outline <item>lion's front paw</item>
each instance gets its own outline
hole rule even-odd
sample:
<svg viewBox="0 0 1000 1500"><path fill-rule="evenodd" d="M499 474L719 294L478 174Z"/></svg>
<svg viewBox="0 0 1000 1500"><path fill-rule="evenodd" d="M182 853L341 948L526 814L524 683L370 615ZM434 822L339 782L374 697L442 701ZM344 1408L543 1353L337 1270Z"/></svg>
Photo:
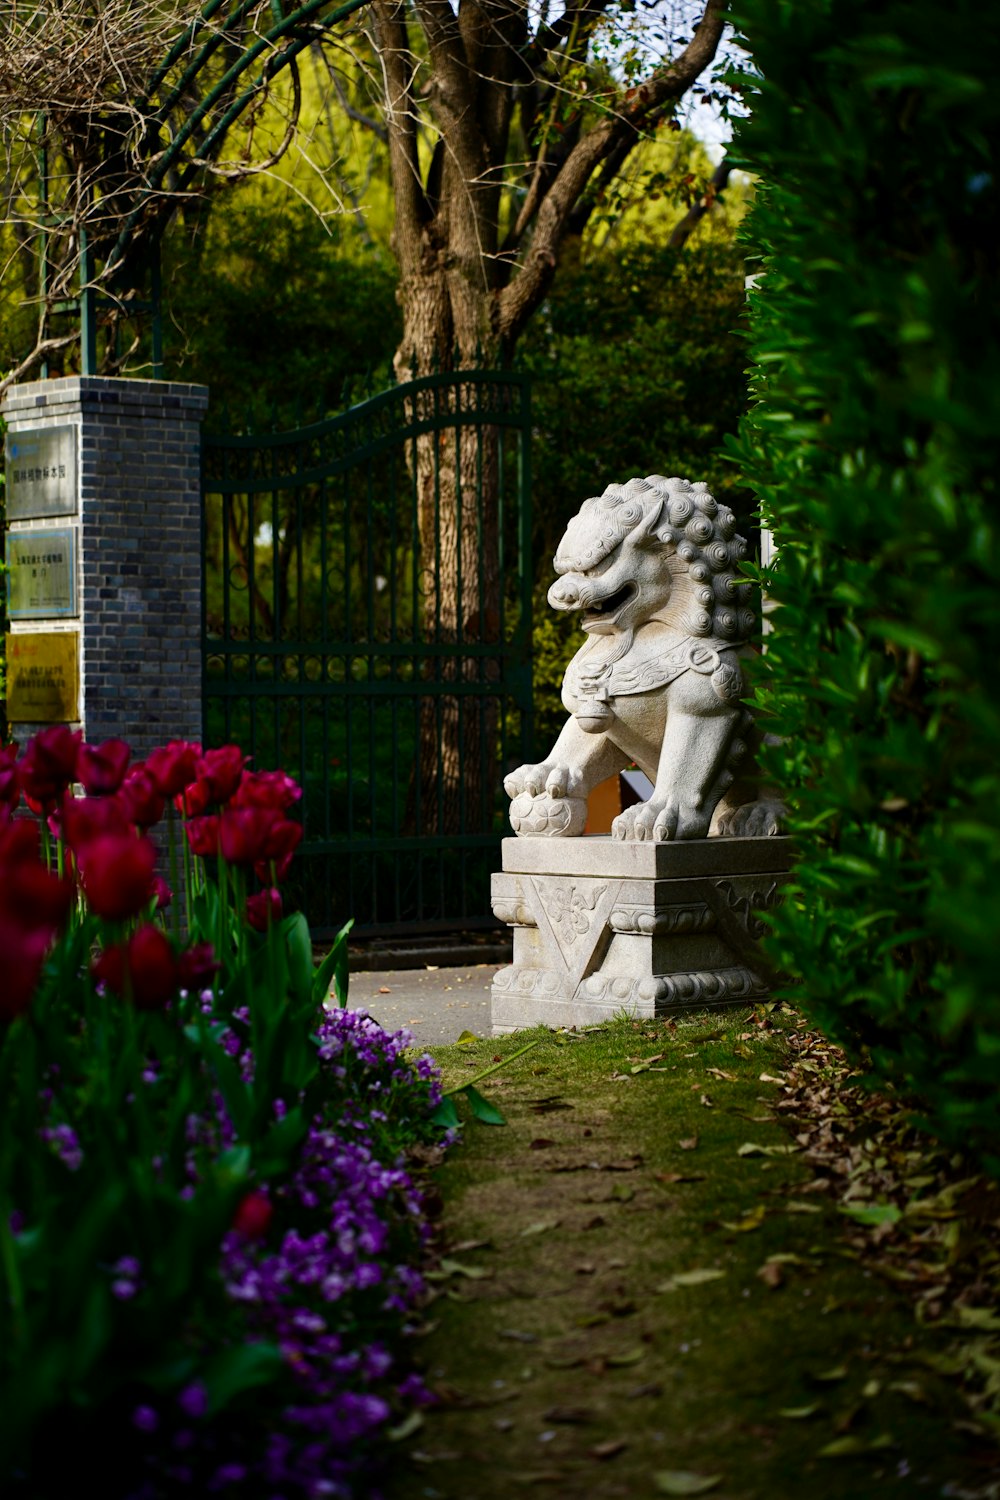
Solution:
<svg viewBox="0 0 1000 1500"><path fill-rule="evenodd" d="M784 831L785 809L781 803L773 800L760 800L747 803L724 815L719 822L719 835L733 837L754 837L777 836Z"/></svg>
<svg viewBox="0 0 1000 1500"><path fill-rule="evenodd" d="M582 834L587 818L587 799L574 797L556 798L544 792L538 796L526 791L514 796L509 811L510 821L516 835L520 837L574 837Z"/></svg>
<svg viewBox="0 0 1000 1500"><path fill-rule="evenodd" d="M513 799L524 793L537 798L543 794L556 799L576 797L579 791L580 776L573 768L547 761L542 763L523 765L505 777L504 786L508 796Z"/></svg>
<svg viewBox="0 0 1000 1500"><path fill-rule="evenodd" d="M660 842L705 837L708 827L708 819L703 809L679 803L671 797L662 802L656 799L625 809L612 823L612 836L618 839Z"/></svg>
<svg viewBox="0 0 1000 1500"><path fill-rule="evenodd" d="M650 801L627 808L613 820L611 832L614 838L621 840L656 841L667 841L675 837L677 824L677 807L670 803L663 805Z"/></svg>

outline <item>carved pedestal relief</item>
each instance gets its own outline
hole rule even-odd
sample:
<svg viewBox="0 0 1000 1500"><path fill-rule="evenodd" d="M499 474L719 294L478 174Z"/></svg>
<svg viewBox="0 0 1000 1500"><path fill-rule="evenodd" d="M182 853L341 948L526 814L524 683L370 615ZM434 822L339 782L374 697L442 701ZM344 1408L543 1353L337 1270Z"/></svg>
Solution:
<svg viewBox="0 0 1000 1500"><path fill-rule="evenodd" d="M625 1012L649 1016L679 1008L752 1003L767 993L753 966L756 942L763 928L758 914L778 901L784 872L719 878L705 873L693 878L643 879L618 874L613 849L622 847L607 840L609 877L504 872L493 878L493 909L497 916L514 928L514 963L496 974L494 981L493 1029L499 1031L540 1022L575 1025ZM782 852L769 841L772 856ZM628 863L619 856L618 870Z"/></svg>

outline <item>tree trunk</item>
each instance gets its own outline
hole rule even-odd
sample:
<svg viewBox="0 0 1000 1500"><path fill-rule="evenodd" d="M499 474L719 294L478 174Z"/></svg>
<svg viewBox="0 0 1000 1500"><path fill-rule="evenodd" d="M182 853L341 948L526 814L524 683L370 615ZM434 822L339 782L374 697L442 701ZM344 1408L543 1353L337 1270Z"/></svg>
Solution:
<svg viewBox="0 0 1000 1500"><path fill-rule="evenodd" d="M422 640L436 652L425 667L426 682L434 685L421 704L419 754L409 798L409 825L415 834L485 834L491 830L495 789L499 783L498 700L482 691L446 692L448 683L474 685L499 684L500 658L481 651L482 646L499 644L501 612L499 558L499 435L496 426L467 423L465 415L479 406L481 389L472 381L420 393L421 415L453 415L455 424L417 438L410 456L416 486L422 596L418 602ZM448 347L447 335L454 327L447 300L416 297L423 337L405 341L396 364L402 378L434 370L495 368L497 355L474 343L472 350ZM427 327L429 310L435 305L446 314L433 329Z"/></svg>

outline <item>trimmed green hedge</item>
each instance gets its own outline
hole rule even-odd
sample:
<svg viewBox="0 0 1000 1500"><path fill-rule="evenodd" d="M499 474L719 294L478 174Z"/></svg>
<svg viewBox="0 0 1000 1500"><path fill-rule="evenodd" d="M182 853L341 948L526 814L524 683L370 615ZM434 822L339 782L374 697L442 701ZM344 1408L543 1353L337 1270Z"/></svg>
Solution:
<svg viewBox="0 0 1000 1500"><path fill-rule="evenodd" d="M1000 17L965 0L739 0L737 20L761 76L736 144L736 157L763 180L748 231L763 274L750 295L753 406L732 449L778 539L779 560L765 583L777 606L758 695L769 729L784 740L770 751L770 771L792 801L792 828L802 846L795 895L777 915L770 953L799 980L797 999L830 1035L869 1052L876 1072L916 1091L935 1130L1000 1164L1000 704L1000 561L997 548L997 477L1000 472L1000 233L996 153L1000 132Z"/></svg>

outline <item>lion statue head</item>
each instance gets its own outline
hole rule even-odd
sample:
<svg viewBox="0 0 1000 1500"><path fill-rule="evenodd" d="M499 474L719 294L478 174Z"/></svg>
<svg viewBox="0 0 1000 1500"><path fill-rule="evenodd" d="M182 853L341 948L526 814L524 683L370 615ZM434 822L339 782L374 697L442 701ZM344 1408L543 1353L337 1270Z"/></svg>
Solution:
<svg viewBox="0 0 1000 1500"><path fill-rule="evenodd" d="M749 639L757 619L749 604L753 587L741 579L736 569L747 554L747 542L737 534L734 513L714 500L706 484L653 475L608 486L601 496L587 499L569 524L553 559L558 578L549 591L549 603L559 610L582 610L582 628L597 635L630 630L669 602L672 618L689 635L735 642Z"/></svg>

